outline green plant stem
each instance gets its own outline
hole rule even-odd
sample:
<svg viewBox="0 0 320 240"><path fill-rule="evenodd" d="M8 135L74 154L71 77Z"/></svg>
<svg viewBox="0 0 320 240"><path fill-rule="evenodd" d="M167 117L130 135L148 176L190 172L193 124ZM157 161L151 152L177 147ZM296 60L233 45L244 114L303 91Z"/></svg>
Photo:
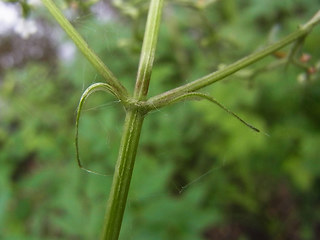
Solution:
<svg viewBox="0 0 320 240"><path fill-rule="evenodd" d="M138 71L136 84L134 94L134 98L137 100L143 100L146 98L149 86L154 59L159 30L163 5L163 0L152 0L149 9L148 17L146 25L146 29L144 35L144 39L140 59Z"/></svg>
<svg viewBox="0 0 320 240"><path fill-rule="evenodd" d="M125 123L120 147L118 159L115 170L107 207L102 238L102 240L117 240L119 236L122 221L127 199L130 184L138 145L143 122L145 114L142 107L133 105L133 107L127 108ZM136 84L133 101L138 101L146 98L150 80L154 57L159 29L163 4L163 0L151 0L146 27L141 54Z"/></svg>
<svg viewBox="0 0 320 240"><path fill-rule="evenodd" d="M125 208L134 165L141 130L144 117L139 111L135 110L128 110L125 121L118 159L115 169L112 185L107 206L102 239L105 240L117 240L119 236L122 221Z"/></svg>
<svg viewBox="0 0 320 240"><path fill-rule="evenodd" d="M126 88L120 83L109 69L94 52L90 49L88 45L85 41L81 36L64 16L59 9L52 0L42 0L42 1L52 15L69 36L83 54L101 75L105 78L106 82L112 86L119 97L123 101L125 101L128 94Z"/></svg>
<svg viewBox="0 0 320 240"><path fill-rule="evenodd" d="M90 93L103 87L103 90L107 89L121 100L126 109L126 117L119 152L118 160L116 165L105 217L102 240L118 240L126 204L136 155L143 122L146 113L152 109L162 107L183 99L191 97L199 97L204 98L214 103L235 116L246 125L257 131L258 130L245 122L223 106L214 99L206 95L199 93L191 93L220 80L257 61L285 46L305 36L314 26L320 22L320 11L308 22L302 26L298 30L279 41L228 66L221 70L212 73L190 83L153 97L146 101L155 53L163 5L163 0L151 0L143 43L135 88L133 98L129 98L126 88L119 82L108 68L90 48L80 35L63 15L52 0L42 0L45 5L61 26L75 43L80 50L96 69L106 80L109 85L92 85L87 91L80 102L79 112L85 99ZM77 122L79 122L80 114L78 111Z"/></svg>
<svg viewBox="0 0 320 240"><path fill-rule="evenodd" d="M298 39L302 38L311 31L314 26L320 22L320 10L311 20L294 32L275 43L270 45L263 49L257 52L251 54L222 69L207 75L203 77L189 83L173 89L153 97L148 100L147 104L155 108L159 108L167 105L173 99L180 95L190 92L192 92L205 87L225 78L238 71L252 64L274 52L293 42L297 41Z"/></svg>

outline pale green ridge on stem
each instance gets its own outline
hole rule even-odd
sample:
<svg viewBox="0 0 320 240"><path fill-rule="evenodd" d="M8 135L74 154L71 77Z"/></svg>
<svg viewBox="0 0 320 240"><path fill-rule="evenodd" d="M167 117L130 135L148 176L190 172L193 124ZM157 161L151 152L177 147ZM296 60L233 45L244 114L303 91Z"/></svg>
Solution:
<svg viewBox="0 0 320 240"><path fill-rule="evenodd" d="M136 99L141 100L145 99L147 94L150 80L151 76L155 53L157 42L162 12L163 4L163 0L152 0L150 5L149 10L144 37L143 44L141 52L139 65L136 84L135 88L134 97Z"/></svg>
<svg viewBox="0 0 320 240"><path fill-rule="evenodd" d="M114 173L113 180L108 201L107 206L102 237L101 240L118 240L130 185L134 164L144 117L145 117L144 104L139 105L140 100L144 100L147 94L153 63L157 40L163 4L163 0L151 0L143 43L136 83L133 99L128 99L126 106L126 117L119 152L118 158Z"/></svg>
<svg viewBox="0 0 320 240"><path fill-rule="evenodd" d="M83 167L80 160L79 147L79 141L78 143L79 135L79 123L82 109L85 102L88 97L93 93L97 91L103 91L108 93L112 93L115 97L119 98L117 94L114 90L109 84L105 83L95 83L91 85L84 91L84 92L81 97L78 105L76 119L76 130L75 139L76 153L76 157L78 165L80 168L90 173L92 173L100 175L106 175L104 174L98 173L90 170Z"/></svg>
<svg viewBox="0 0 320 240"><path fill-rule="evenodd" d="M180 95L188 92L192 92L205 87L225 78L230 75L242 69L247 66L252 64L287 45L298 40L303 37L311 31L314 26L320 22L320 10L311 20L294 32L280 40L270 45L259 51L247 56L220 70L214 72L196 80L189 83L173 89L153 97L148 100L150 105L165 105L174 98Z"/></svg>
<svg viewBox="0 0 320 240"><path fill-rule="evenodd" d="M42 0L42 1L52 15L73 41L83 54L91 63L100 74L105 78L106 82L110 84L110 85L118 95L121 100L125 101L128 94L126 88L120 83L109 69L94 52L90 49L88 45L85 41L81 36L64 16L59 9L52 0Z"/></svg>
<svg viewBox="0 0 320 240"><path fill-rule="evenodd" d="M136 154L140 136L144 115L140 114L140 112L136 110L129 110L126 115L122 138L121 141L119 154L117 162L114 173L113 180L107 205L103 231L101 240L118 240L122 222L124 212L126 205L131 179L135 161Z"/></svg>

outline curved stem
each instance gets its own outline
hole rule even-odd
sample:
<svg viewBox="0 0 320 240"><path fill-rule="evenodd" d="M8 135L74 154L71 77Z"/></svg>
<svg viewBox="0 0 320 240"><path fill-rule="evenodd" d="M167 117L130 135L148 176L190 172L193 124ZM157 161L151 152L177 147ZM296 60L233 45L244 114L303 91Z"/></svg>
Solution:
<svg viewBox="0 0 320 240"><path fill-rule="evenodd" d="M237 115L237 114L230 110L219 102L214 98L206 94L198 92L189 92L191 93L186 93L179 96L175 98L170 100L170 102L167 102L166 105L156 105L152 106L154 110L155 109L158 109L165 106L185 100L200 100L204 99L210 101L210 102L215 104L221 108L223 110L231 115L237 119L242 123L251 129L256 132L260 132L260 130L247 122Z"/></svg>
<svg viewBox="0 0 320 240"><path fill-rule="evenodd" d="M80 158L79 149L79 140L78 142L79 136L79 123L82 110L84 104L87 98L93 93L97 91L102 91L106 92L111 93L118 98L118 96L114 89L109 85L106 83L96 83L91 85L85 90L80 99L77 110L76 123L75 145L76 147L76 157L78 165L80 168L90 173L92 173L100 175L104 175L85 168L82 166Z"/></svg>

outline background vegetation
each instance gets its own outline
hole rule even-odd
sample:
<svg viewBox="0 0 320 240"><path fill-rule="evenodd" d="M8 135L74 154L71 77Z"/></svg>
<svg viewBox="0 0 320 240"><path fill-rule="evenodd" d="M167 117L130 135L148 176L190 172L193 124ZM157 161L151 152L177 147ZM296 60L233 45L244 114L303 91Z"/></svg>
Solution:
<svg viewBox="0 0 320 240"><path fill-rule="evenodd" d="M206 102L184 103L154 112L145 121L120 239L184 240L209 239L262 239L299 239L308 240L320 238L320 84L318 71L308 77L303 69L291 66L256 74L255 70L289 51L285 49L228 79L205 89L211 95L267 134L258 134L245 127L220 109ZM38 33L24 40L12 32L0 35L0 239L12 240L65 239L95 239L99 236L114 165L117 155L124 114L122 107L111 97L101 94L94 95L86 104L86 111L80 124L81 155L86 167L110 175L106 177L86 173L77 168L74 149L75 112L79 97L86 86L101 79L78 52L68 57L63 53L70 49L70 41L43 8L25 9L24 14L37 21ZM298 1L258 1L254 0L198 1L167 0L149 95L151 96L197 78L237 59L289 33L312 16L319 7L318 0ZM148 1L133 1L120 1L95 3L65 1L66 13L91 46L125 85L132 90L136 74ZM306 40L303 51L312 57L306 64L319 68L320 50L319 46L320 32L319 26Z"/></svg>

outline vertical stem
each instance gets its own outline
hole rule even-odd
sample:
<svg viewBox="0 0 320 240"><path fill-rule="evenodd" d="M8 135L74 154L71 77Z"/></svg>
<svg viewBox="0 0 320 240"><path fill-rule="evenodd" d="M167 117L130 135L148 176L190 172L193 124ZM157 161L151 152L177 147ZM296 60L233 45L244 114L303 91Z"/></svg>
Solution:
<svg viewBox="0 0 320 240"><path fill-rule="evenodd" d="M137 150L140 134L144 117L142 114L135 110L131 110L127 112L120 148L120 151L114 174L113 181L107 206L102 239L105 240L117 240L119 236L122 221L127 199L130 184Z"/></svg>
<svg viewBox="0 0 320 240"><path fill-rule="evenodd" d="M163 0L151 0L146 27L143 44L142 48L141 53L137 78L135 89L134 96L137 100L145 100L148 90L152 69L157 41L163 4Z"/></svg>
<svg viewBox="0 0 320 240"><path fill-rule="evenodd" d="M124 128L117 162L114 174L113 181L107 206L103 232L102 240L118 240L123 217L132 175L138 145L143 122L145 114L138 108L140 107L132 107L127 110ZM163 3L163 0L151 0L143 43L134 95L134 100L140 100L145 99L147 95L151 74L158 35Z"/></svg>

